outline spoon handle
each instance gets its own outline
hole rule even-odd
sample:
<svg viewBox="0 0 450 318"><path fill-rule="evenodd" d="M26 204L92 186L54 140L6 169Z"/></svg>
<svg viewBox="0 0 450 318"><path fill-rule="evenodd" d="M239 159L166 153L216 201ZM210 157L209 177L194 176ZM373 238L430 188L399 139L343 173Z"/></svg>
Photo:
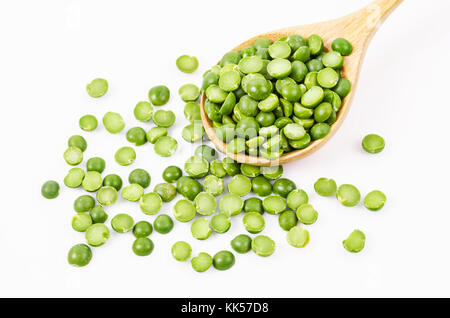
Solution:
<svg viewBox="0 0 450 318"><path fill-rule="evenodd" d="M376 0L360 10L340 19L346 21L350 29L356 34L358 34L358 38L364 42L368 42L373 36L382 24L390 14L403 0Z"/></svg>

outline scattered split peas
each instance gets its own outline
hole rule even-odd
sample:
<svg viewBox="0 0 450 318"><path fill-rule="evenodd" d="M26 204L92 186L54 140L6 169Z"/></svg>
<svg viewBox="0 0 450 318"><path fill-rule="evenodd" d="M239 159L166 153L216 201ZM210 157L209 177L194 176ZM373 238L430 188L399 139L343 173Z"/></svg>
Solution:
<svg viewBox="0 0 450 318"><path fill-rule="evenodd" d="M307 147L314 141L325 137L336 119L343 100L351 91L351 83L341 75L344 57L352 53L353 48L347 40L340 38L333 41L331 51L324 50L323 41L317 34L305 39L297 34L272 42L262 38L239 52L230 52L224 55L220 63L204 74L202 88L192 84L182 85L178 91L179 97L185 102L184 113L190 124L183 129L182 138L189 142L199 141L204 136L198 99L202 91L206 94L205 112L214 123L217 136L228 144L227 149L234 153L245 152L254 156L276 159L285 153ZM309 202L308 194L289 179L282 178L283 166L259 167L237 163L229 158L219 159L215 149L202 144L185 163L184 172L177 166L169 166L161 173L165 183L158 183L151 192L146 192L151 182L150 174L143 169L134 169L128 176L129 184L124 186L120 176L113 174L101 177L107 163L101 157L93 157L86 161L86 170L78 167L70 169L63 181L68 188L82 187L89 192L96 192L95 198L89 195L82 195L75 200L74 209L77 213L72 220L73 229L84 233L87 244L76 244L68 252L68 262L75 266L86 266L92 258L91 246L101 246L109 239L108 216L103 207L117 202L119 190L126 201L139 202L141 211L147 215L157 214L162 208L164 202L171 202L179 192L185 197L174 204L173 215L178 222L190 222L192 237L199 240L207 240L214 231L218 234L226 233L232 225L232 217L244 211L243 224L249 234L257 234L263 231L266 223L263 213L278 215L279 226L287 232L286 237L289 244L298 248L305 247L310 241L309 232L303 227L315 224L319 214ZM148 93L149 101L140 101L134 108L134 117L143 124L152 121L156 125L147 132L142 127L131 127L126 133L126 139L135 146L143 146L149 141L158 155L168 157L176 151L178 143L167 131L176 122L175 114L170 110L152 108L166 105L170 98L170 90L162 84L151 88ZM149 237L154 231L166 235L175 227L172 218L166 214L159 214L152 224L147 221L135 222L131 215L120 213L111 218L111 228L118 233L132 232L135 237L131 250L138 256L151 255L155 245ZM220 271L229 269L236 263L233 252L223 250L212 256L202 251L191 259L192 249L188 242L177 241L171 251L174 258L182 262L190 260L194 271L203 272L212 266ZM320 178L313 186L318 195L328 197L335 195L344 206L355 206L362 200L358 188L348 184L337 186L333 179ZM231 241L231 249L240 254L251 251L266 258L275 252L275 242L266 235L251 236L242 233ZM84 136L74 135L69 138L64 158L69 165L79 165L83 160L83 152L88 148ZM107 112L102 121L106 131L118 135L125 127L125 122L119 113ZM356 229L342 243L348 252L359 253L365 246L365 234ZM366 209L377 211L383 208L387 198L382 191L375 190L363 197ZM372 133L363 139L362 146L368 153L380 153L385 147L384 139ZM91 97L99 98L108 92L108 81L97 77L85 88ZM136 151L131 147L125 146L116 151L115 160L120 165L130 165L136 160ZM176 60L177 69L185 73L195 72L199 63L195 57L184 55ZM60 189L57 181L47 181L41 189L42 196L49 199L57 197ZM85 115L79 119L79 127L86 132L96 130L98 122L94 115ZM227 186L228 192L217 202L216 198L226 190L223 178L228 175L232 177ZM253 197L241 198L251 193L263 198ZM204 216L193 221L197 214Z"/></svg>

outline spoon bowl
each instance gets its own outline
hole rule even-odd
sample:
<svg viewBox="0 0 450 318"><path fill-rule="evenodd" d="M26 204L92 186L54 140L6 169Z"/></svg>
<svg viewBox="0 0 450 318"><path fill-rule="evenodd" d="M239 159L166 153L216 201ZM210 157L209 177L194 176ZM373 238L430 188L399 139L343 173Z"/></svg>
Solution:
<svg viewBox="0 0 450 318"><path fill-rule="evenodd" d="M403 0L376 0L367 6L349 15L336 19L320 23L290 27L269 32L251 38L235 47L232 51L238 51L253 44L256 39L263 37L268 39L273 42L283 37L287 37L293 34L298 34L306 38L313 34L317 34L322 37L325 47L330 50L332 41L340 37L345 38L353 45L353 50L352 54L344 58L344 65L341 72L343 76L349 80L352 84L352 88L350 92L342 101L342 105L338 113L335 123L331 125L331 129L328 135L321 139L313 141L308 147L283 154L279 159L271 160L258 156L252 156L242 153L235 154L227 151L226 144L217 138L212 122L205 113L204 106L207 97L203 91L201 101L201 114L203 125L208 136L217 148L219 150L237 162L260 166L280 165L300 159L313 153L326 143L336 132L344 121L345 117L349 110L355 91L357 84L361 66L363 60L369 43L373 36L384 21L388 16Z"/></svg>

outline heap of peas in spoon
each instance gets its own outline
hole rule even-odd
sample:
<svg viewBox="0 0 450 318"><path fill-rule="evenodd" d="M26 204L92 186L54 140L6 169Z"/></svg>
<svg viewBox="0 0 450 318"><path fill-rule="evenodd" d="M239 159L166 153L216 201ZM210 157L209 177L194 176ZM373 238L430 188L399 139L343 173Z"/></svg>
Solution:
<svg viewBox="0 0 450 318"><path fill-rule="evenodd" d="M353 49L351 44L343 38L336 39L332 45L332 51L327 51L320 36L314 34L305 39L301 35L294 34L287 37L283 37L272 43L268 38L258 38L252 45L241 50L228 52L222 58L220 63L204 74L202 89L205 93L204 111L213 124L218 138L227 144L226 149L229 153L245 153L252 156L261 156L270 160L279 159L284 153L305 148L313 141L323 138L330 132L330 127L335 121L343 100L351 90L351 82L343 77L341 71L344 64L344 57L352 53Z"/></svg>

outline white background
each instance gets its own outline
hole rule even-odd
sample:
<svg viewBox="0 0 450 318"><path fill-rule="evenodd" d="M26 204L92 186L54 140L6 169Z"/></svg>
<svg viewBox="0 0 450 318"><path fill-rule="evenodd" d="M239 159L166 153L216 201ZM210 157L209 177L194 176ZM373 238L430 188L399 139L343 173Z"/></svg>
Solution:
<svg viewBox="0 0 450 318"><path fill-rule="evenodd" d="M73 201L83 191L64 188L62 181L69 168L62 157L69 135L82 134L89 142L84 157L101 156L107 161L106 173L118 172L126 182L128 172L137 167L146 168L152 176L152 187L162 181L161 171L170 164L181 165L194 149L181 138L181 129L187 124L182 111L184 104L176 94L183 83L201 83L201 75L228 50L251 36L277 28L332 19L359 9L370 1L291 1L285 0L229 1L31 1L2 1L0 5L0 133L1 139L0 296L198 297L289 297L450 296L449 211L449 104L450 64L448 60L450 37L449 19L450 1L406 0L388 19L373 39L366 57L352 108L342 127L326 146L310 157L285 166L285 174L310 194L310 199L320 214L317 224L308 227L312 239L305 249L296 249L289 246L275 216L266 215L267 226L263 233L272 237L278 246L270 258L261 258L252 253L237 256L235 266L225 273L212 269L202 274L194 272L189 263L176 262L170 255L170 248L177 240L186 240L192 245L194 254L230 249L229 242L236 235L244 232L240 216L233 217L231 231L202 242L191 238L189 225L176 222L173 232L165 236L153 232L154 252L150 257L136 257L131 250L134 235L112 233L106 245L93 249L93 258L89 266L80 269L67 265L67 252L72 245L84 242L83 234L73 231L70 225ZM100 118L108 111L121 112L129 128L139 124L149 130L152 124L140 124L132 116L133 105L146 98L149 88L158 84L166 84L172 91L170 103L162 108L175 110L178 120L169 133L179 140L179 149L173 159L158 158L150 144L137 148L137 161L131 167L120 167L113 160L114 151L127 143L124 130L120 135L111 135L101 126L93 133L82 132L78 127L78 118L88 112ZM353 183L365 194L374 189L384 190L388 197L386 207L378 213L370 212L361 205L353 208L342 207L335 198L320 198L313 192L313 184L318 177L332 177L339 183ZM356 227L367 235L366 249L355 256L344 250L341 242ZM362 151L360 144L363 137L372 132L385 136L387 144L385 152L374 156ZM99 99L90 98L85 91L86 84L95 77L107 78L110 85L107 95ZM175 66L175 59L182 54L197 55L201 65L193 75L182 74ZM121 202L107 209L110 217L119 212L131 213L136 220L155 219L141 214L137 203ZM40 184L49 179L58 180L63 188L57 200L44 200L40 194ZM172 204L166 204L162 211L171 215Z"/></svg>

